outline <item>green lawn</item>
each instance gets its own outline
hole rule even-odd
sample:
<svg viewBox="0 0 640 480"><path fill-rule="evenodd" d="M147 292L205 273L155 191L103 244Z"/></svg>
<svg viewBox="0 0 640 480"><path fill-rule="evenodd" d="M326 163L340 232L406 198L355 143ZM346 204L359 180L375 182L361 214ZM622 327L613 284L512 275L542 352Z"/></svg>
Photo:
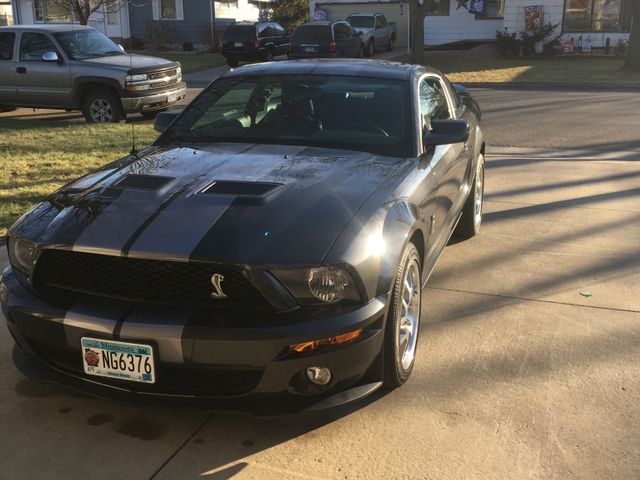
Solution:
<svg viewBox="0 0 640 480"><path fill-rule="evenodd" d="M620 70L624 60L612 57L543 57L539 58L527 57L503 57L483 52L475 55L473 51L442 51L426 52L426 64L436 67L448 76L451 81L463 83L474 82L507 83L527 82L534 83L569 83L592 84L604 83L625 84L640 84L640 74L628 75ZM407 62L408 56L399 56L395 60Z"/></svg>
<svg viewBox="0 0 640 480"><path fill-rule="evenodd" d="M137 52L137 53L165 58L174 61L179 61L182 66L183 73L193 73L226 64L225 58L220 53L198 53L176 52L155 52L145 50Z"/></svg>
<svg viewBox="0 0 640 480"><path fill-rule="evenodd" d="M72 115L70 120L43 120L29 116L12 118L9 114L0 114L0 235L4 235L8 229L22 213L67 182L99 166L126 155L131 147L131 125L122 123L111 125L86 125L84 120ZM150 121L135 123L136 139L139 147L150 144L157 136Z"/></svg>

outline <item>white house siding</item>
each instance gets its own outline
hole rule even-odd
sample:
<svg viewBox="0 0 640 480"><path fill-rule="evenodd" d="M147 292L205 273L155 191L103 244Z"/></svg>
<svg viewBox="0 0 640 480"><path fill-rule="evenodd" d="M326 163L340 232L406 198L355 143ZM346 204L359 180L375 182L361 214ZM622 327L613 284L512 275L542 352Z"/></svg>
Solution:
<svg viewBox="0 0 640 480"><path fill-rule="evenodd" d="M227 2L215 1L215 15L216 19L232 19L236 21L248 20L251 21L258 21L259 9L254 3L250 3L246 0L238 0L235 2Z"/></svg>
<svg viewBox="0 0 640 480"><path fill-rule="evenodd" d="M573 38L577 42L580 36L591 39L592 47L604 47L608 37L610 40L610 44L613 48L617 44L619 39L628 39L629 33L612 33L578 32L563 33L563 28L564 8L565 0L532 0L530 3L522 0L505 0L504 25L511 33L516 33L524 30L524 7L530 5L543 5L544 23L559 24L553 35L553 37L562 33L561 42Z"/></svg>
<svg viewBox="0 0 640 480"><path fill-rule="evenodd" d="M503 29L503 19L476 19L474 14L469 13L465 8L456 9L458 2L455 0L450 0L450 12L449 16L426 16L424 24L424 37L426 46L440 45L465 40L493 40L496 36L496 32Z"/></svg>

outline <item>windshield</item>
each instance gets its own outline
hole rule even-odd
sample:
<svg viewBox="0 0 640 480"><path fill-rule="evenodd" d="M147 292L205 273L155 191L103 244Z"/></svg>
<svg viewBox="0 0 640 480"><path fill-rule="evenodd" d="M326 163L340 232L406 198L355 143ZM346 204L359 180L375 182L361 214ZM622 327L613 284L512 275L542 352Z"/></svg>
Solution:
<svg viewBox="0 0 640 480"><path fill-rule="evenodd" d="M351 16L347 18L347 22L351 24L352 27L357 28L374 28L374 18L371 16Z"/></svg>
<svg viewBox="0 0 640 480"><path fill-rule="evenodd" d="M97 30L79 30L67 32L56 33L55 36L67 55L71 58L77 60L104 56L117 55L122 55L125 53L112 40Z"/></svg>
<svg viewBox="0 0 640 480"><path fill-rule="evenodd" d="M291 42L296 44L305 43L320 44L329 43L332 41L331 32L331 26L323 26L317 25L315 26L302 26L295 30L291 38Z"/></svg>
<svg viewBox="0 0 640 480"><path fill-rule="evenodd" d="M410 156L411 149L407 82L382 79L366 79L353 77L308 75L274 75L276 76L223 78L215 82L190 104L162 138L181 143L237 142L248 143L266 143L352 149L392 156Z"/></svg>

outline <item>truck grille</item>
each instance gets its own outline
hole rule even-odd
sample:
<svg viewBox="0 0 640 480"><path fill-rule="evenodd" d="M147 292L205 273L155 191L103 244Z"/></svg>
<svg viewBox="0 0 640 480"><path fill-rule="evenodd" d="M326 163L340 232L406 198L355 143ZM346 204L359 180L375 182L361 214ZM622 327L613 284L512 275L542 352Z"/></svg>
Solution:
<svg viewBox="0 0 640 480"><path fill-rule="evenodd" d="M34 275L34 285L38 292L53 303L71 300L82 293L126 300L139 303L168 304L216 308L236 308L270 310L274 309L247 278L243 269L239 266L191 262L179 262L121 257L53 249L43 251L37 263ZM221 284L226 299L214 299L211 294L215 291L211 281L214 274L224 275Z"/></svg>
<svg viewBox="0 0 640 480"><path fill-rule="evenodd" d="M177 74L177 69L170 69L156 72L152 72L147 74L148 80L150 81L149 86L150 90L156 90L168 87L177 84L182 79ZM166 78L168 80L162 80Z"/></svg>
<svg viewBox="0 0 640 480"><path fill-rule="evenodd" d="M148 73L147 76L149 80L154 80L159 78L175 76L178 70L174 69L169 69L171 70L166 70L155 72Z"/></svg>

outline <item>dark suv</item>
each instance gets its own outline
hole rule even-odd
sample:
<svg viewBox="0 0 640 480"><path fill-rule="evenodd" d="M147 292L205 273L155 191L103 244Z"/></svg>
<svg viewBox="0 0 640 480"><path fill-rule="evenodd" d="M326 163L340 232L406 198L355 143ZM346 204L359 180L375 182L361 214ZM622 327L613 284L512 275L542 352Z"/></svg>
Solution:
<svg viewBox="0 0 640 480"><path fill-rule="evenodd" d="M279 23L269 22L258 23L252 22L236 22L225 29L220 47L222 53L230 67L236 67L240 61L272 61L274 56L286 54L289 41L289 35Z"/></svg>
<svg viewBox="0 0 640 480"><path fill-rule="evenodd" d="M351 25L345 21L318 21L305 23L296 29L291 37L291 41L289 45L289 57L293 59L302 58L341 57L354 57L359 58L363 56L363 44L359 34L355 31Z"/></svg>

